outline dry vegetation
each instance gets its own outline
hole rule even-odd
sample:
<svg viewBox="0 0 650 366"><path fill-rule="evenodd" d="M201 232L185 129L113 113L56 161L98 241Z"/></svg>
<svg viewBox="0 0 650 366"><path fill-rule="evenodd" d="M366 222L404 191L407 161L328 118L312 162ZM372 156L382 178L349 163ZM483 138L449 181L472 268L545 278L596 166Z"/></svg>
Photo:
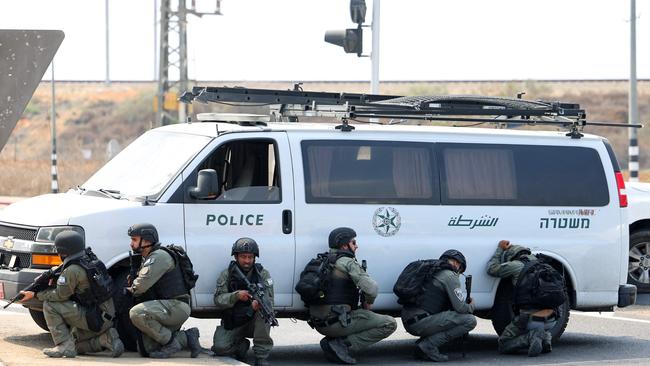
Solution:
<svg viewBox="0 0 650 366"><path fill-rule="evenodd" d="M106 152L109 141L116 140L122 148L127 145L143 132L150 128L154 119L153 102L155 87L154 83L131 84L114 84L107 86L101 84L67 83L57 85L57 126L59 173L59 184L62 191L83 182L107 160ZM523 82L481 83L460 82L448 83L408 82L382 82L381 93L405 95L470 94L514 97L518 92L526 92L525 99L559 100L578 103L588 111L588 120L627 123L627 82L597 82L563 83L524 81ZM31 196L48 192L50 188L50 160L51 138L50 134L51 88L49 83L43 83L38 89L5 147L0 154L0 161L4 174L0 175L0 195ZM611 141L622 167L627 165L627 129L617 128L591 127L587 132L605 136ZM304 90L324 91L363 92L368 89L367 83L343 82L319 83L304 83ZM650 123L650 82L640 82L639 87L640 122ZM639 130L640 160L642 169L650 169L650 132L645 128ZM291 84L284 82L245 82L235 83L213 82L206 84L218 86L226 84L262 88L290 88ZM236 111L231 107L198 105L193 106L196 113L207 111ZM650 182L650 172L642 172L642 180ZM259 113L264 111L259 109L247 113Z"/></svg>

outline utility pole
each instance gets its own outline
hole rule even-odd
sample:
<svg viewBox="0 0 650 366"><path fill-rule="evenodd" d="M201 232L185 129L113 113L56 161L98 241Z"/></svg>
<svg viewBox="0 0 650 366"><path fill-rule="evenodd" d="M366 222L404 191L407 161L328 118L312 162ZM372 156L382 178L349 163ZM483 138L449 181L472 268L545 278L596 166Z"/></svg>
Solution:
<svg viewBox="0 0 650 366"><path fill-rule="evenodd" d="M158 47L159 49L158 42L158 1L154 0L154 11L153 34L154 34L153 38L154 52L153 50L154 60L154 65L153 69L154 71L153 76L153 80L157 80L158 76Z"/></svg>
<svg viewBox="0 0 650 366"><path fill-rule="evenodd" d="M55 92L54 64L54 60L52 60L51 65L51 97L52 101L51 108L51 144L52 148L51 159L51 193L58 193L57 157L56 123Z"/></svg>
<svg viewBox="0 0 650 366"><path fill-rule="evenodd" d="M631 0L630 37L630 71L629 94L629 110L628 115L630 124L638 123L637 88L636 61L636 11L635 0ZM629 181L634 182L638 182L639 178L639 151L637 133L637 128L629 128L629 156L628 167L630 176Z"/></svg>
<svg viewBox="0 0 650 366"><path fill-rule="evenodd" d="M379 94L379 54L380 56L379 47L380 21L380 0L373 0L373 4L372 15L373 15L371 28L372 34L372 40L371 61L372 65L371 82L371 94Z"/></svg>
<svg viewBox="0 0 650 366"><path fill-rule="evenodd" d="M105 0L105 33L106 62L106 76L105 83L106 85L110 85L109 60L109 0Z"/></svg>
<svg viewBox="0 0 650 366"><path fill-rule="evenodd" d="M177 0L177 8L173 9L171 0L160 0L160 43L158 78L158 90L156 98L156 127L176 122L185 122L187 115L187 105L183 103L178 103L177 98L178 94L188 89L187 28L187 15L191 14L200 17L204 15L221 15L220 6L220 0L216 0L215 11L211 13L196 12L195 0L191 0L192 7L187 9L187 0ZM178 74L178 80L171 80L170 72L173 68Z"/></svg>

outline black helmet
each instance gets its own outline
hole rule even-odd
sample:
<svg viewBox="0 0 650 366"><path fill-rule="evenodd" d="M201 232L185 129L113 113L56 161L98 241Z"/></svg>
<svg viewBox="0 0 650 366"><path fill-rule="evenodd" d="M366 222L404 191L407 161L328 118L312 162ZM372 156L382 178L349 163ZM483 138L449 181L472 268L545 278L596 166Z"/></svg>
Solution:
<svg viewBox="0 0 650 366"><path fill-rule="evenodd" d="M70 230L66 230L59 233L55 238L54 243L58 254L63 255L72 255L80 252L85 249L85 241L82 235L75 231Z"/></svg>
<svg viewBox="0 0 650 366"><path fill-rule="evenodd" d="M506 262L507 261L511 261L519 258L523 255L530 255L532 251L528 248L523 246L517 245L511 245L505 253L504 253Z"/></svg>
<svg viewBox="0 0 650 366"><path fill-rule="evenodd" d="M467 263L466 262L465 256L459 251L454 249L451 249L446 251L441 255L439 259L441 260L448 259L453 259L459 262L460 264L459 273L463 273L465 271Z"/></svg>
<svg viewBox="0 0 650 366"><path fill-rule="evenodd" d="M343 245L348 244L351 240L357 236L356 232L352 229L347 227L340 227L331 231L329 235L328 243L330 248L337 249Z"/></svg>
<svg viewBox="0 0 650 366"><path fill-rule="evenodd" d="M259 257L259 249L258 245L255 240L251 238L244 237L236 240L232 246L231 255L235 256L234 255L238 253L253 253L257 257Z"/></svg>
<svg viewBox="0 0 650 366"><path fill-rule="evenodd" d="M139 236L143 239L148 241L154 244L158 243L159 239L157 231L154 225L147 223L141 223L130 226L127 232L129 236Z"/></svg>

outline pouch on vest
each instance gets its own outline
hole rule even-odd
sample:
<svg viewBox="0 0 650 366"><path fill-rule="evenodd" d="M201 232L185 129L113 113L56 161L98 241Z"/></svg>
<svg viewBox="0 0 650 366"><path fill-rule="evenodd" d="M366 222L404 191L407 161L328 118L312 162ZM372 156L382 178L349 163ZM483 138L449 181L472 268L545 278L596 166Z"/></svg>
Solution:
<svg viewBox="0 0 650 366"><path fill-rule="evenodd" d="M517 282L515 286L513 304L516 309L553 309L566 302L565 282L563 277L560 273L547 263L543 263L543 257L538 256L539 260L535 261L521 260L525 264L520 274Z"/></svg>
<svg viewBox="0 0 650 366"><path fill-rule="evenodd" d="M399 304L404 305L413 305L417 303L417 298L422 294L425 281L438 272L443 269L447 269L454 270L447 261L438 259L427 259L423 260L417 260L408 264L400 274L393 288L393 292L397 295Z"/></svg>
<svg viewBox="0 0 650 366"><path fill-rule="evenodd" d="M180 267L185 285L188 292L195 287L197 281L199 277L194 271L192 262L183 248L176 245L172 244L167 246L162 246L161 249L163 249L169 253Z"/></svg>
<svg viewBox="0 0 650 366"><path fill-rule="evenodd" d="M97 306L89 306L84 308L86 321L87 321L88 329L94 332L98 332L101 330L104 323L104 320L102 316L102 310Z"/></svg>
<svg viewBox="0 0 650 366"><path fill-rule="evenodd" d="M317 254L317 257L310 260L300 275L299 280L295 287L295 289L300 295L303 302L307 305L324 298L327 287L327 283L331 269L331 265L336 262L337 255L325 252Z"/></svg>

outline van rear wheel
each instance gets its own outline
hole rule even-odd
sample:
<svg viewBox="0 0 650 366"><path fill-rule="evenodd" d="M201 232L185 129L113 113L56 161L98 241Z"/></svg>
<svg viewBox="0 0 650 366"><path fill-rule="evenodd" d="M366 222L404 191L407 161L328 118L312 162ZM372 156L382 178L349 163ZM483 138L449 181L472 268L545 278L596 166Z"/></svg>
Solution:
<svg viewBox="0 0 650 366"><path fill-rule="evenodd" d="M506 327L512 320L514 317L514 313L512 309L512 283L509 281L501 281L495 297L494 304L490 312L491 319L493 327L498 335L502 334ZM558 307L557 324L549 331L553 337L553 341L557 341L561 336L567 327L570 315L570 310L569 301L567 296L567 301Z"/></svg>
<svg viewBox="0 0 650 366"><path fill-rule="evenodd" d="M650 230L640 230L635 232L631 233L630 238L628 266L628 283L636 286L639 292L650 292Z"/></svg>
<svg viewBox="0 0 650 366"><path fill-rule="evenodd" d="M30 315L34 321L38 326L44 330L49 332L49 329L45 320L43 311L32 309L30 307L29 311Z"/></svg>

